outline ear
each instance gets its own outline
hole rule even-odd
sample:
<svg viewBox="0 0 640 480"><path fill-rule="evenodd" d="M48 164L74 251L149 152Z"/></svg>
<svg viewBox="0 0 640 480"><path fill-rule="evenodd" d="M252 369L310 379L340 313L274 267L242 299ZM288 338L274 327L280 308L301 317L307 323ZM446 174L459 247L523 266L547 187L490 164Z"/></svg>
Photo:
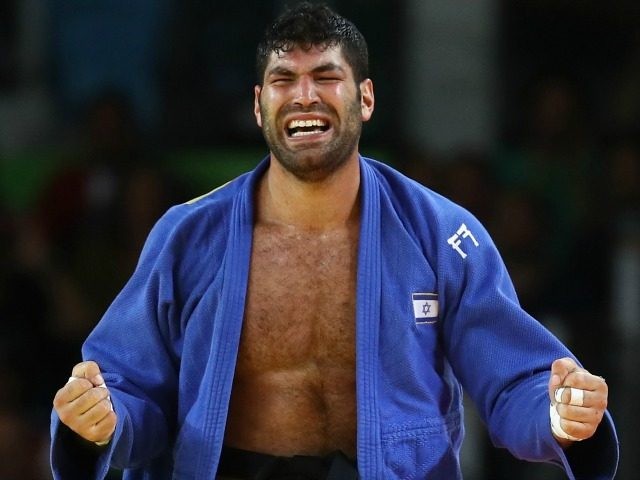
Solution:
<svg viewBox="0 0 640 480"><path fill-rule="evenodd" d="M375 101L374 96L373 83L371 79L364 79L360 84L361 99L361 103L362 121L365 122L369 120L373 114Z"/></svg>
<svg viewBox="0 0 640 480"><path fill-rule="evenodd" d="M259 101L261 90L261 86L259 85L255 85L254 88L254 113L256 120L257 125L262 128L262 123L260 105Z"/></svg>

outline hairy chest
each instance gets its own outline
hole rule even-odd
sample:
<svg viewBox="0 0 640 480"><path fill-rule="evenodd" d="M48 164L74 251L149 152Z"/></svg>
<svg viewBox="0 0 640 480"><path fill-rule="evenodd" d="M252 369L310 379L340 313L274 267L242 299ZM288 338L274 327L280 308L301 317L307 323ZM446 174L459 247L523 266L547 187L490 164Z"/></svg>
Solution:
<svg viewBox="0 0 640 480"><path fill-rule="evenodd" d="M295 229L259 225L255 229L244 323L238 361L239 372L252 373L268 370L299 368L311 364L328 367L337 366L348 367L354 365L355 311L355 291L357 260L357 228L347 227L326 232L304 231Z"/></svg>

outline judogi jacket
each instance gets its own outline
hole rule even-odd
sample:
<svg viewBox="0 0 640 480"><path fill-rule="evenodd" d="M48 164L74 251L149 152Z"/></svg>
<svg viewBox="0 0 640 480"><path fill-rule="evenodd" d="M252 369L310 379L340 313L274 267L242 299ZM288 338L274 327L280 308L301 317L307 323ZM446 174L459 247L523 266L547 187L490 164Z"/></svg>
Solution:
<svg viewBox="0 0 640 480"><path fill-rule="evenodd" d="M385 165L361 156L361 215L356 298L357 414L357 463L361 479L461 479L459 453L463 438L462 387L474 401L496 447L506 447L516 458L553 463L565 469L569 478L613 479L619 455L615 429L608 412L594 437L562 451L550 431L548 385L552 361L572 354L548 331L520 307L512 283L493 242L481 224L466 210ZM252 241L255 186L269 165L268 157L257 168L204 196L169 210L150 232L134 274L83 345L83 359L96 361L102 370L118 419L114 436L89 468L83 473L67 429L52 412L52 468L56 479L104 478L110 466L124 469L124 480L161 479L214 479L221 450L244 311Z"/></svg>

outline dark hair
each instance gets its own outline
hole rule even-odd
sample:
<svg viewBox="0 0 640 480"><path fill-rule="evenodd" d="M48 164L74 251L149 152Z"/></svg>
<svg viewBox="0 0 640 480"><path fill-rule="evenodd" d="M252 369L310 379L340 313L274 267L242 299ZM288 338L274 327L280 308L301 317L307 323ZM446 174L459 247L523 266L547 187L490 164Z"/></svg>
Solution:
<svg viewBox="0 0 640 480"><path fill-rule="evenodd" d="M266 29L263 38L258 45L256 59L256 66L258 82L262 83L269 58L272 52L278 53L290 51L298 47L308 51L313 47L329 48L338 46L342 48L342 52L353 73L355 81L359 83L368 77L368 49L365 39L353 23L336 13L325 4L315 5L308 2L301 2L294 7L286 10Z"/></svg>

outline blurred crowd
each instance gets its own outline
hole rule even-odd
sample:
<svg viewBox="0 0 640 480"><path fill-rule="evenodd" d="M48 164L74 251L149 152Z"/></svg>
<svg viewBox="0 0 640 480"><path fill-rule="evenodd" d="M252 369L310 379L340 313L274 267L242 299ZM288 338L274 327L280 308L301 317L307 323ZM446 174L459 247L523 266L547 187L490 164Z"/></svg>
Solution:
<svg viewBox="0 0 640 480"><path fill-rule="evenodd" d="M610 93L601 108L609 128L603 129L583 93L581 79L555 74L541 75L527 85L520 104L512 107L517 114L516 128L506 130L492 149L462 148L448 152L431 152L401 144L383 145L389 162L415 179L466 207L485 224L503 255L524 307L557 335L584 361L585 367L606 378L611 390L610 406L622 440L621 480L635 478L640 457L634 433L640 430L640 420L633 409L640 399L638 339L640 330L640 41L617 70L608 76ZM80 360L80 345L130 275L149 229L168 207L203 193L201 181L175 174L190 145L181 144L179 136L173 138L171 159L156 129L162 126L145 120L130 92L107 89L77 102L65 114L72 124L74 136L48 125L44 157L32 165L32 176L20 149L0 144L0 242L0 480L49 480L48 460L49 418L53 395L68 377L72 365ZM553 478L553 472L529 467L492 448L486 436L470 425L470 441L476 448L465 479ZM4 96L16 95L2 62L8 62L6 55L0 58L0 82ZM258 133L232 141L259 142ZM9 1L0 17L7 19ZM15 124L0 127L14 132ZM0 48L10 45L2 36ZM59 143L51 133L61 133ZM216 144L205 146L215 152Z"/></svg>
<svg viewBox="0 0 640 480"><path fill-rule="evenodd" d="M177 184L140 143L140 138L132 119L128 105L120 96L108 94L88 107L83 140L69 159L63 159L24 211L3 211L0 222L2 246L0 286L0 448L0 479L48 479L47 428L53 396L69 375L70 367L81 360L79 346L132 272L146 236L156 220L170 205L187 199L184 193L178 195Z"/></svg>

